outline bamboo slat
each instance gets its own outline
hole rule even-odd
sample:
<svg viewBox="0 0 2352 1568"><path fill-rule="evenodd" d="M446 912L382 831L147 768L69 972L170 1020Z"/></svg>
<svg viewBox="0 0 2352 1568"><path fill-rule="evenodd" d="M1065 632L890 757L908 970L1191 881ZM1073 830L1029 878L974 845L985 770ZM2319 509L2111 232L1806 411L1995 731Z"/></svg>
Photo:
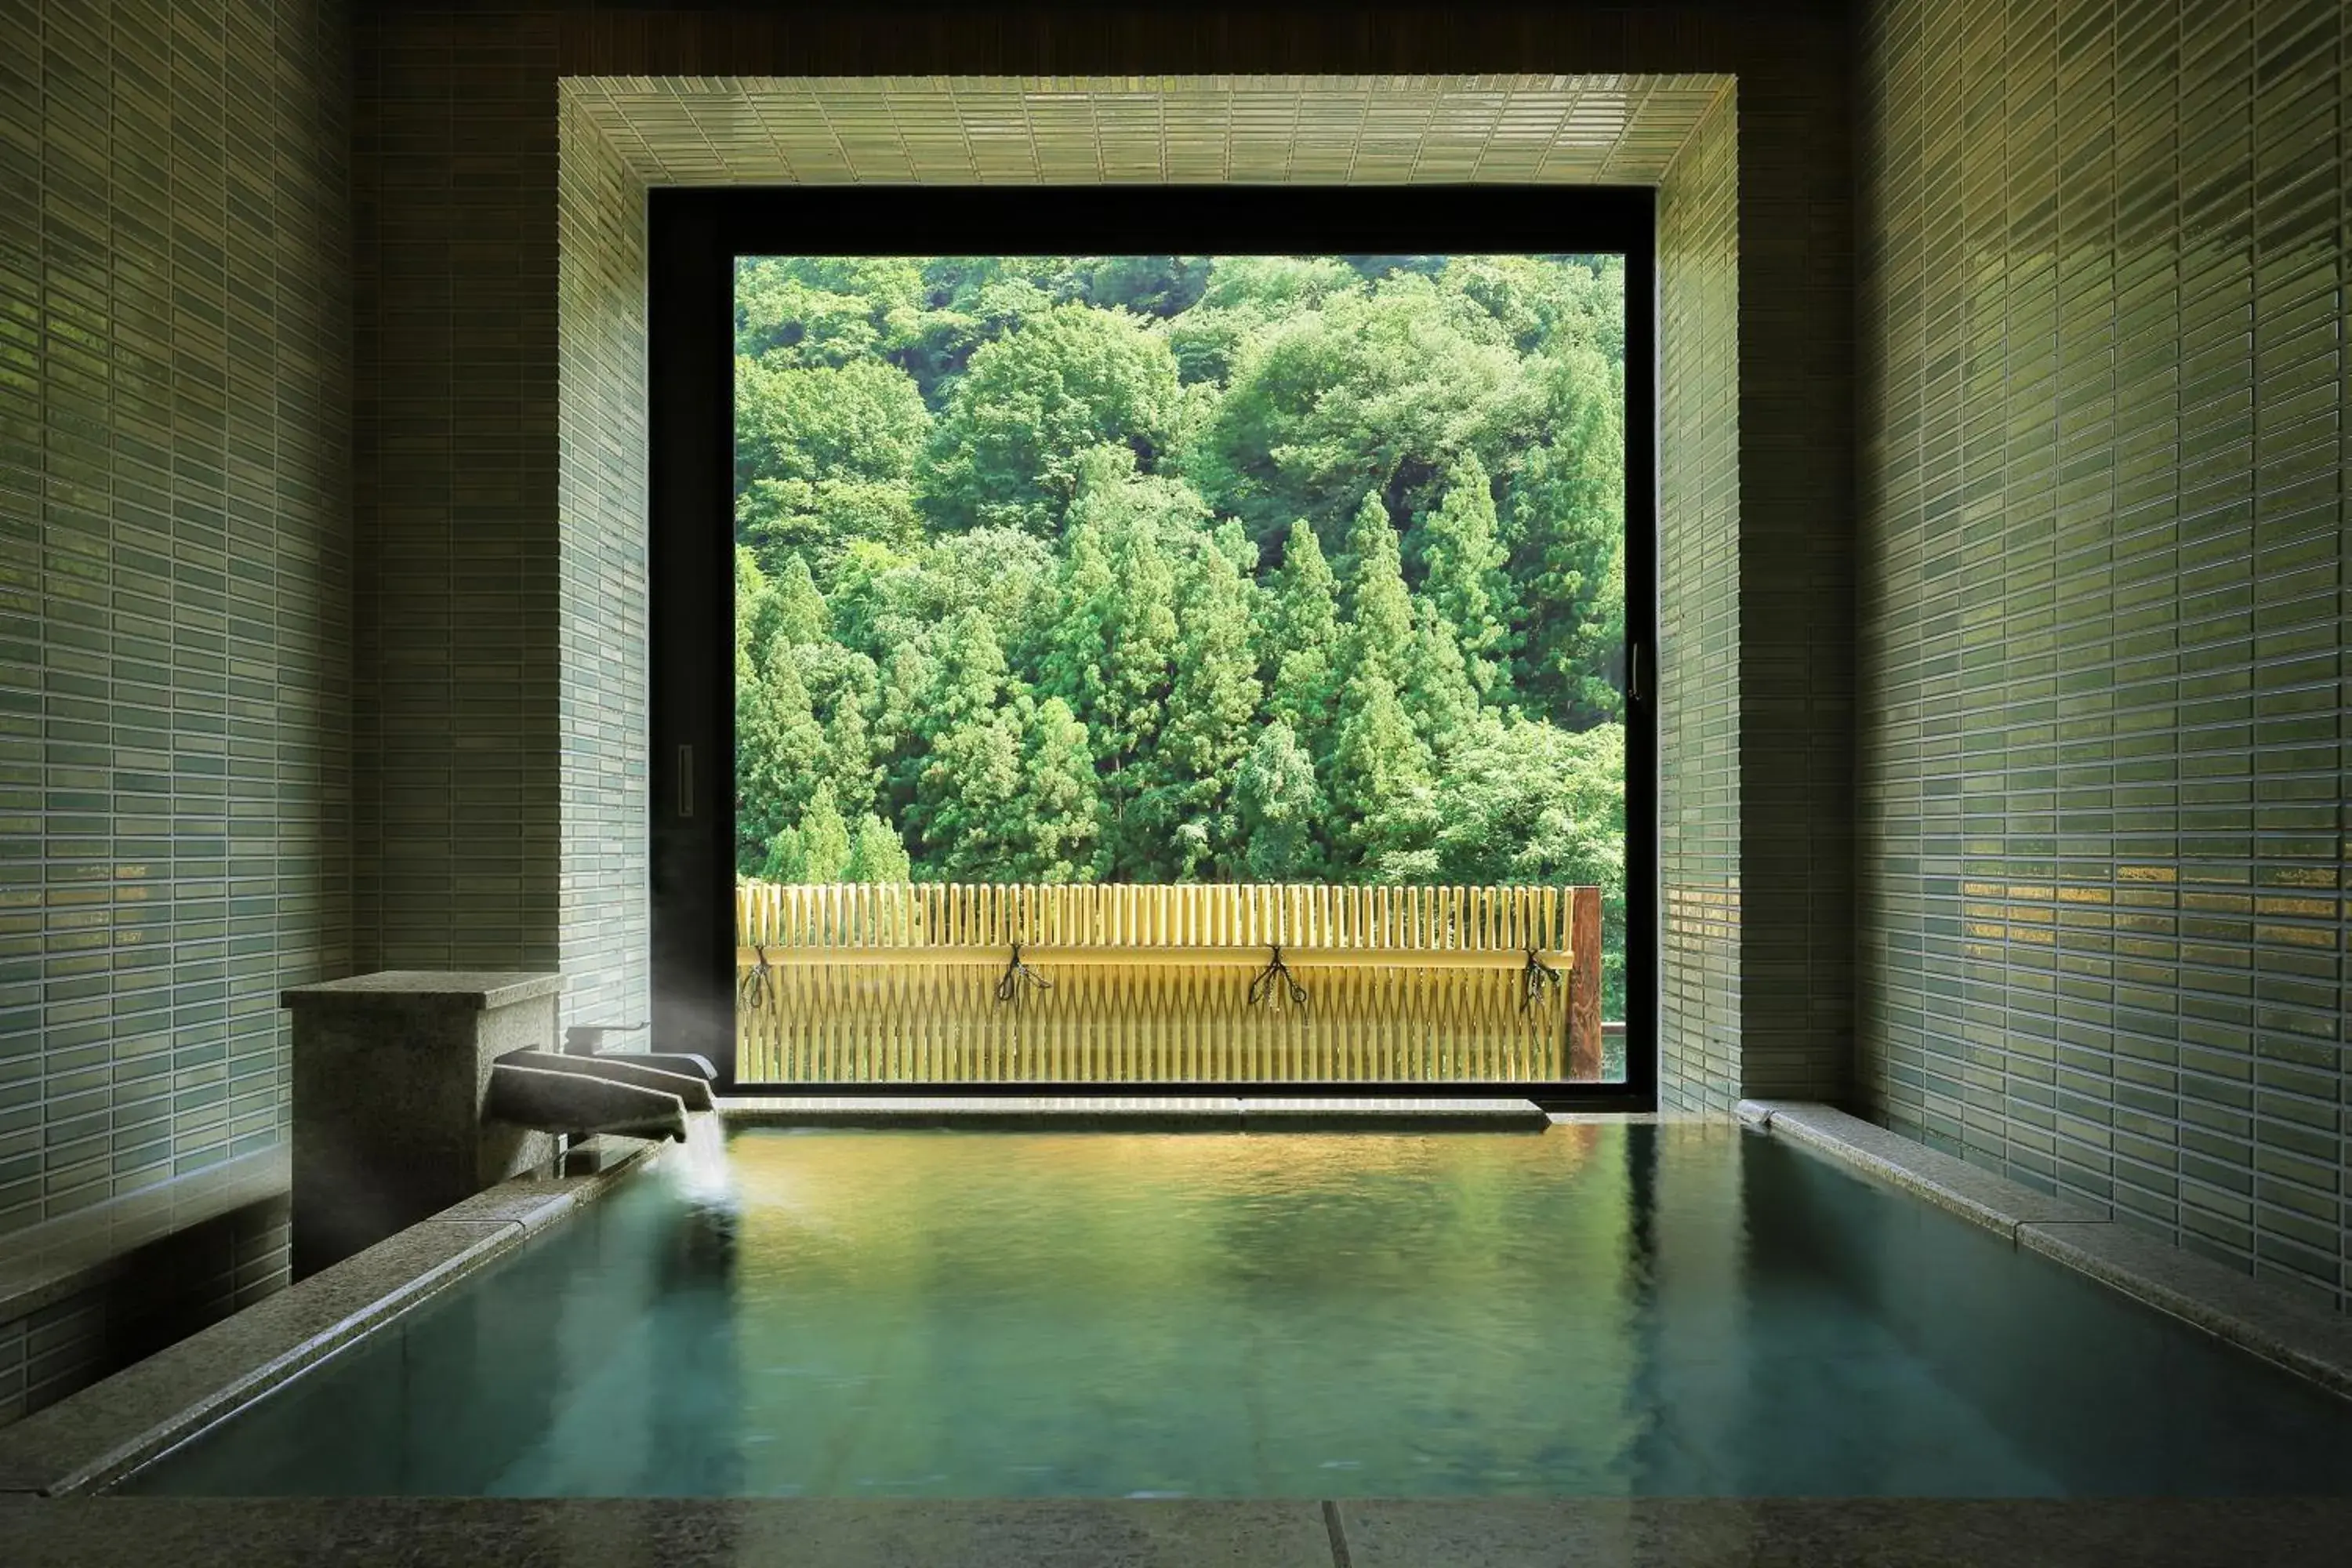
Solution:
<svg viewBox="0 0 2352 1568"><path fill-rule="evenodd" d="M1569 1066L1564 1012L1558 1005L1521 1009L1514 976L1490 969L1348 964L1317 972L1307 1007L1246 1005L1246 974L1231 967L1109 964L1073 967L1055 975L1053 988L1003 1005L994 998L994 975L972 965L897 959L772 968L739 1011L739 1075L745 1082L821 1083L1026 1081L1072 1083L1559 1081Z"/></svg>
<svg viewBox="0 0 2352 1568"><path fill-rule="evenodd" d="M908 962L1003 969L1009 962L1011 946L933 949L917 955L903 948L874 944L835 946L739 947L738 970L848 963ZM1022 944L1022 960L1032 966L1124 964L1143 967L1160 965L1264 968L1269 960L1270 947L1138 947ZM1395 967L1517 971L1524 967L1528 954L1520 950L1286 949L1285 963L1290 968ZM1538 950L1537 957L1552 969L1564 970L1574 961L1570 950Z"/></svg>
<svg viewBox="0 0 2352 1568"><path fill-rule="evenodd" d="M1598 1079L1601 1068L1599 889L1281 884L1069 885L1013 884L783 885L745 880L736 888L740 1080L768 1083L981 1082L1097 1083L1545 1081ZM1307 1007L1247 1005L1247 984L1276 945L1310 992ZM1051 989L1024 988L1014 1003L999 1002L996 985L1015 943ZM1563 977L1567 995L1528 998L1521 972L1529 951Z"/></svg>
<svg viewBox="0 0 2352 1568"><path fill-rule="evenodd" d="M746 879L736 890L738 943L744 947L1008 947L1014 942L1038 946L1342 948L1390 951L1571 951L1565 916L1570 889L1561 888L1223 884L1114 885L905 884L885 887L772 884Z"/></svg>

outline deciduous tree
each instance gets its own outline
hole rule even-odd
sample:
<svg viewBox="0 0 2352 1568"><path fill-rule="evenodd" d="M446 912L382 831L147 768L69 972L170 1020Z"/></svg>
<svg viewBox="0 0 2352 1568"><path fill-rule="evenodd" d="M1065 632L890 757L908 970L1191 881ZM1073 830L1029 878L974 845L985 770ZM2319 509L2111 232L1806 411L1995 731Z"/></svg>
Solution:
<svg viewBox="0 0 2352 1568"><path fill-rule="evenodd" d="M1148 465L1156 458L1175 426L1180 399L1175 364L1165 342L1127 314L1069 303L1033 316L1010 335L978 348L951 391L919 489L936 524L950 529L997 524L1054 538L1077 489L1081 458L1097 447L1123 447Z"/></svg>

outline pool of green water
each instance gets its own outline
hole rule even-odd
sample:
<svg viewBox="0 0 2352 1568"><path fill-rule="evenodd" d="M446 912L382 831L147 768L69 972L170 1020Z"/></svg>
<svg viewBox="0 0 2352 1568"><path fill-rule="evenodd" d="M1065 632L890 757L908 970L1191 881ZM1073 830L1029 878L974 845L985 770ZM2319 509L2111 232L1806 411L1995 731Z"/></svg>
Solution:
<svg viewBox="0 0 2352 1568"><path fill-rule="evenodd" d="M121 1489L158 1494L1266 1497L1720 1494L1902 1495L2323 1492L2352 1490L2352 1405L1982 1231L1764 1135L1726 1127L1586 1123L1530 1134L1144 1134L742 1130L719 1159L670 1156L603 1202L147 1468Z"/></svg>

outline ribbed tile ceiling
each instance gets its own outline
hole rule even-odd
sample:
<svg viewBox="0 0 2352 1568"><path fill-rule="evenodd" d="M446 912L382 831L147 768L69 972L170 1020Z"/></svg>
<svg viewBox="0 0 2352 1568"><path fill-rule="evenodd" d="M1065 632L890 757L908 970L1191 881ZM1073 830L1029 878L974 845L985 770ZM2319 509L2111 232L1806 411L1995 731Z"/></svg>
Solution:
<svg viewBox="0 0 2352 1568"><path fill-rule="evenodd" d="M1486 77L1196 77L1153 79L730 79L572 78L563 87L581 111L641 177L653 184L1439 184L1468 182L1655 184L1729 79L1719 76L1519 76Z"/></svg>

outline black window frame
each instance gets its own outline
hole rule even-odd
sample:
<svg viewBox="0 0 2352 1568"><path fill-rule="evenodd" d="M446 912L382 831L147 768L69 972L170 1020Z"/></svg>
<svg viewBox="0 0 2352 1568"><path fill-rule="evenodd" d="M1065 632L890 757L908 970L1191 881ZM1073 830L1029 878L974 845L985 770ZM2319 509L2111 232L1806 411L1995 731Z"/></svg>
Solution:
<svg viewBox="0 0 2352 1568"><path fill-rule="evenodd" d="M653 1025L662 1048L703 1050L719 1066L722 1090L736 1089L731 655L734 280L737 258L760 255L1617 254L1626 258L1626 797L1627 823L1626 1081L1620 1083L1170 1083L1147 1086L1158 1094L1408 1093L1418 1097L1511 1095L1562 1110L1654 1111L1659 1068L1656 645L1657 583L1655 191L1646 187L1467 184L1419 186L658 187L647 192L649 462L649 832ZM925 1095L1130 1092L1142 1085L992 1083L758 1086L805 1092Z"/></svg>

